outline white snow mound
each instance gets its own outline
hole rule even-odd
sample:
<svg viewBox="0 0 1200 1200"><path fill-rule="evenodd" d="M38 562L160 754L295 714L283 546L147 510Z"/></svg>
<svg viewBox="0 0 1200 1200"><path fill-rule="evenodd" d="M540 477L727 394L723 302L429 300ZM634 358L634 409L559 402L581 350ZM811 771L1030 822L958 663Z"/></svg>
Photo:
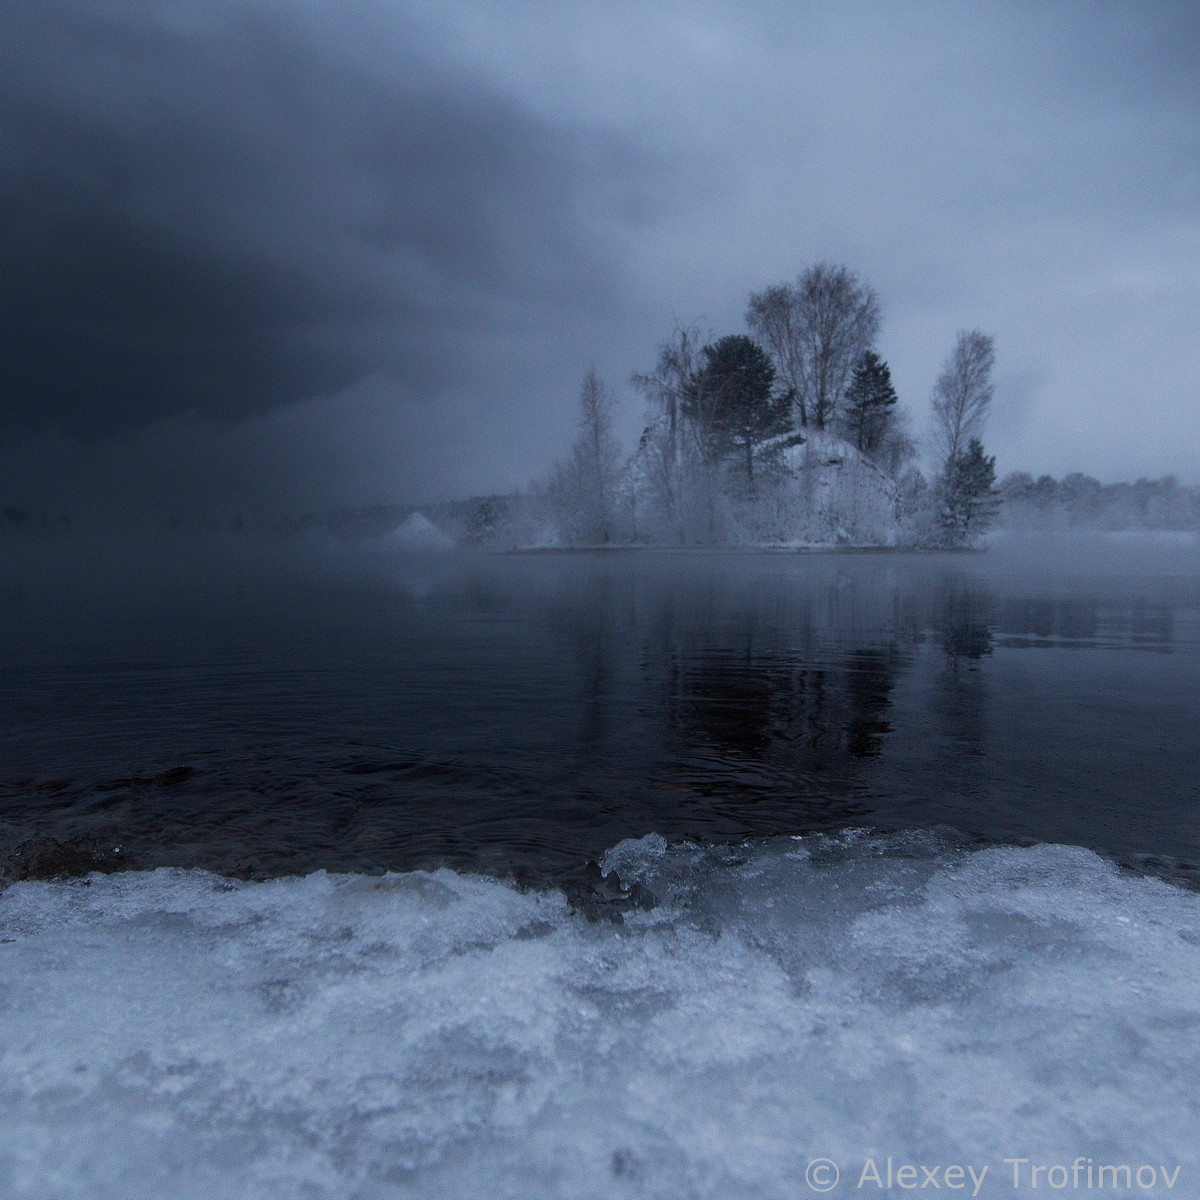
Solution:
<svg viewBox="0 0 1200 1200"><path fill-rule="evenodd" d="M420 512L414 512L391 533L391 542L404 550L423 551L437 551L451 549L454 545L453 540L440 530Z"/></svg>

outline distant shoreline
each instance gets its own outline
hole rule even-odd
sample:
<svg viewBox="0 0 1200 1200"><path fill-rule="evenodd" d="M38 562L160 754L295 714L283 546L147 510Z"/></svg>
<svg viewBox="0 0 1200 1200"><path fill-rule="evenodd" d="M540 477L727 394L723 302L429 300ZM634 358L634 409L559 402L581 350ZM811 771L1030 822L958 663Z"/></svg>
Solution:
<svg viewBox="0 0 1200 1200"><path fill-rule="evenodd" d="M789 555L831 555L835 554L888 555L975 554L986 553L987 547L940 548L932 547L840 546L720 546L598 545L566 547L519 547L500 550L496 553L515 555L543 555L645 553L687 555L741 555L764 554Z"/></svg>

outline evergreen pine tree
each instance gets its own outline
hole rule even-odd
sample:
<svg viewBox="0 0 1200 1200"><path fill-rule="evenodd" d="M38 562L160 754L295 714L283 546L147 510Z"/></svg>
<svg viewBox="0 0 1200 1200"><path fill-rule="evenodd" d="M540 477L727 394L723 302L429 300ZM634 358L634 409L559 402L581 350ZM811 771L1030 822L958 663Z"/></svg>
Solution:
<svg viewBox="0 0 1200 1200"><path fill-rule="evenodd" d="M744 466L748 486L753 488L756 452L763 443L784 433L790 428L790 396L774 393L775 370L769 356L755 341L745 335L735 334L726 336L703 348L704 363L697 372L683 410L696 429L704 456L712 464L735 453Z"/></svg>
<svg viewBox="0 0 1200 1200"><path fill-rule="evenodd" d="M860 359L845 397L843 423L849 439L864 453L873 454L882 447L898 399L887 363L873 351L867 349Z"/></svg>
<svg viewBox="0 0 1200 1200"><path fill-rule="evenodd" d="M991 525L999 509L999 495L995 487L995 458L986 456L979 438L971 438L966 449L950 461L942 483L942 507L941 520L944 544L951 547L967 547Z"/></svg>

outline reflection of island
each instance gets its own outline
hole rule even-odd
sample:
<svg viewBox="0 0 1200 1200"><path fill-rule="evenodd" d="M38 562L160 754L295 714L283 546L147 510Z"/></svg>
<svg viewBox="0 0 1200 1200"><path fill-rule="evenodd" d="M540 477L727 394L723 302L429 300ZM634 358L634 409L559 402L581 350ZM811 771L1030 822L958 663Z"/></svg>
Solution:
<svg viewBox="0 0 1200 1200"><path fill-rule="evenodd" d="M986 707L988 696L981 660L993 652L994 605L992 597L961 577L943 580L935 610L935 635L944 655L944 661L936 681L932 701L943 731L955 751L968 756L979 757L985 753L987 741Z"/></svg>
<svg viewBox="0 0 1200 1200"><path fill-rule="evenodd" d="M30 845L29 863L89 863L119 844L123 861L136 866L195 866L250 875L326 869L399 869L442 862L491 869L567 870L629 836L733 839L858 825L909 826L944 822L969 831L1080 837L1072 809L1053 826L1054 794L1078 806L1084 790L1123 803L1108 787L1110 763L1143 763L1163 728L1186 741L1189 690L1153 706L1123 695L1117 708L1150 714L1121 725L1100 706L1081 724L1058 678L1186 680L1187 655L1159 664L1129 650L1191 648L1200 605L1195 585L1109 579L1087 591L1067 580L1004 577L981 560L852 556L663 556L607 554L515 559L430 558L384 588L288 594L268 628L250 624L244 597L197 603L163 635L163 661L136 662L124 676L48 673L13 657L0 707L8 706L7 770L0 784L10 842ZM231 629L244 629L246 650L232 649L227 670L211 671L211 646L226 646ZM29 709L59 714L55 742L27 721ZM1159 792L1184 795L1166 756L1158 766ZM115 619L98 645L115 658L122 651ZM1141 765L1111 785L1135 793ZM146 623L129 610L129 636L144 640ZM1113 745L1098 757L1091 728ZM101 708L113 716L103 728L90 719ZM96 764L64 774L60 763Z"/></svg>
<svg viewBox="0 0 1200 1200"><path fill-rule="evenodd" d="M726 580L709 592L694 585L686 594L686 609L675 622L675 637L659 645L664 676L673 682L664 704L668 736L678 747L771 767L803 792L823 778L846 778L856 773L855 760L878 753L889 726L886 719L890 692L917 630L904 611L854 574L820 568L798 578L792 573L765 576L739 588Z"/></svg>
<svg viewBox="0 0 1200 1200"><path fill-rule="evenodd" d="M776 811L776 824L759 832L781 832L787 814L814 801L840 812L842 821L865 819L857 799L866 763L883 754L892 726L889 716L892 691L921 636L920 592L896 595L892 571L866 568L814 562L798 574L794 562L709 562L651 568L644 563L591 560L573 572L564 567L559 589L544 609L549 625L569 643L578 678L580 751L603 755L623 754L616 741L636 728L658 791L684 799L703 797L726 812ZM629 706L635 694L637 715L631 727Z"/></svg>
<svg viewBox="0 0 1200 1200"><path fill-rule="evenodd" d="M893 647L850 652L837 662L817 666L770 655L757 660L749 655L702 655L678 665L682 689L675 711L678 734L723 755L788 761L801 771L830 771L850 759L877 756L891 727L886 719L890 692L904 659Z"/></svg>
<svg viewBox="0 0 1200 1200"><path fill-rule="evenodd" d="M873 814L899 776L925 801L981 795L990 787L979 763L989 756L994 655L1026 644L1092 646L1112 643L1170 645L1171 609L1113 595L1024 596L1017 583L946 560L903 563L857 558L790 560L717 558L664 562L596 556L559 567L554 592L543 597L548 624L570 645L579 699L576 724L579 753L603 760L628 755L627 740L636 738L656 794L678 800L672 819L700 824L734 816L748 832L881 820ZM898 688L911 677L902 711L896 711Z"/></svg>
<svg viewBox="0 0 1200 1200"><path fill-rule="evenodd" d="M977 582L958 577L951 577L941 581L933 614L937 639L953 664L963 660L976 661L991 653L993 648L993 625L995 617L992 597L977 586Z"/></svg>

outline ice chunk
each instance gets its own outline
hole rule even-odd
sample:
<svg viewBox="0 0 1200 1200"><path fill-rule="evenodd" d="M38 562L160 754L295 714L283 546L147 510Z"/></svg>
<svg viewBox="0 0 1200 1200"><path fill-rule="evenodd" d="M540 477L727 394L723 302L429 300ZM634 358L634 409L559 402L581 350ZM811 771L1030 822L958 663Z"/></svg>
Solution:
<svg viewBox="0 0 1200 1200"><path fill-rule="evenodd" d="M525 893L494 880L442 871L371 878L322 874L250 885L183 870L96 876L82 882L14 884L0 899L0 1195L34 1198L265 1197L790 1197L806 1194L805 1165L821 1155L854 1172L866 1159L992 1165L981 1196L1013 1193L1004 1159L1179 1165L1181 1189L1200 1178L1195 1126L1200 1074L1200 896L1123 874L1085 850L1053 846L975 851L918 837L883 839L861 834L748 847L669 847L660 837L620 844L603 865L658 901L617 921L590 922L557 893ZM850 1178L835 1195L859 1195Z"/></svg>

